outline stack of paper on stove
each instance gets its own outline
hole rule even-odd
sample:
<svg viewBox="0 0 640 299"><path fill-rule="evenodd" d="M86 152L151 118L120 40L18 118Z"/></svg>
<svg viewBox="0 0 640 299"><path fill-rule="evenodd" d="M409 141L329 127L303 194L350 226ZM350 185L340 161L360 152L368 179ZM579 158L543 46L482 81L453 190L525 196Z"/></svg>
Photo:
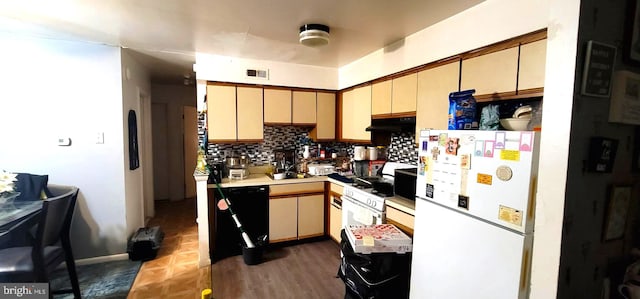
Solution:
<svg viewBox="0 0 640 299"><path fill-rule="evenodd" d="M392 224L379 224L375 225L349 225L344 229L353 248L355 253L377 253L388 252L403 253L412 251L412 239Z"/></svg>

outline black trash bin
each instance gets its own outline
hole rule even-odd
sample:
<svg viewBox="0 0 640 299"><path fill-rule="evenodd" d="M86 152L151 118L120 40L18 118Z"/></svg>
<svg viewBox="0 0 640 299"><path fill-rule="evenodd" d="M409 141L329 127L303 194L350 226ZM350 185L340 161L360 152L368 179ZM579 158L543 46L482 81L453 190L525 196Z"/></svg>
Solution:
<svg viewBox="0 0 640 299"><path fill-rule="evenodd" d="M367 254L355 253L349 241L344 228L341 232L341 241L340 243L342 255L341 262L338 272L338 276L342 279L345 284L345 299L358 298L384 299L388 298L390 299L409 298L409 293L411 258L411 253L373 253Z"/></svg>
<svg viewBox="0 0 640 299"><path fill-rule="evenodd" d="M256 265L262 262L263 248L262 246L257 246L250 248L244 246L243 245L242 250L243 259L246 265Z"/></svg>

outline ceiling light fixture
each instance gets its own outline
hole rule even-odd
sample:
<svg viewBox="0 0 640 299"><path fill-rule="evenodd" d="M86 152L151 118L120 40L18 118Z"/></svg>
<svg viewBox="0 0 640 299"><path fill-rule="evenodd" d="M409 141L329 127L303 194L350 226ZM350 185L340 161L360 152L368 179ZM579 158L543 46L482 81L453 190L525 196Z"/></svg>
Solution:
<svg viewBox="0 0 640 299"><path fill-rule="evenodd" d="M329 32L330 30L328 26L320 24L305 24L299 28L299 42L306 46L314 47L327 45L329 42Z"/></svg>

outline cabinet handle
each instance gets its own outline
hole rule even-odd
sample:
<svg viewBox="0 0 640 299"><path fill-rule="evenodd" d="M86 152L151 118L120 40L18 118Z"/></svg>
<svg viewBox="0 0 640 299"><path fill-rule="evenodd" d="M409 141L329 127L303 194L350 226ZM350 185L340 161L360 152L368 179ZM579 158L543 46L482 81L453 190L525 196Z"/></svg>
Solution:
<svg viewBox="0 0 640 299"><path fill-rule="evenodd" d="M336 204L338 203L332 202L331 205L336 208L341 210L341 205Z"/></svg>

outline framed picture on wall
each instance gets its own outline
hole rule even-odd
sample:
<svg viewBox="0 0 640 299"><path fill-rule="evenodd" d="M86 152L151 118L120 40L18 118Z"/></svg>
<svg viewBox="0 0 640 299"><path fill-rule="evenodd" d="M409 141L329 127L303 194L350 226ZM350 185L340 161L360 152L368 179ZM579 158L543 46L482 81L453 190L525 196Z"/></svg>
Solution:
<svg viewBox="0 0 640 299"><path fill-rule="evenodd" d="M587 44L586 54L582 77L581 94L587 96L607 98L610 96L613 71L617 49L614 46L590 40Z"/></svg>
<svg viewBox="0 0 640 299"><path fill-rule="evenodd" d="M625 31L624 52L623 59L626 63L631 65L640 66L640 0L627 0L627 14L625 22Z"/></svg>
<svg viewBox="0 0 640 299"><path fill-rule="evenodd" d="M609 187L609 189L606 207L603 231L603 241L609 241L623 238L625 231L629 206L631 198L631 192L632 190L631 186L619 185L614 185Z"/></svg>

